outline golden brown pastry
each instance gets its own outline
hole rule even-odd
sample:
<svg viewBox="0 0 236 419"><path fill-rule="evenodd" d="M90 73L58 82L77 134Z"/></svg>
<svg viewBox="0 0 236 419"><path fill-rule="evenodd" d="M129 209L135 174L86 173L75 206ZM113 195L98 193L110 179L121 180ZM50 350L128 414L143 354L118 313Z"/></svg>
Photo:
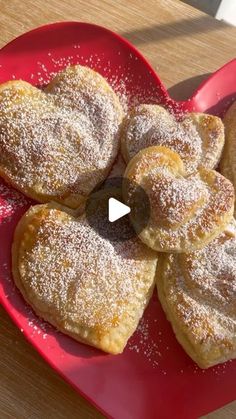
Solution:
<svg viewBox="0 0 236 419"><path fill-rule="evenodd" d="M232 182L236 192L236 102L234 102L226 113L224 120L225 130L225 144L222 157L220 163L220 170L222 174ZM236 215L236 209L235 211L235 217Z"/></svg>
<svg viewBox="0 0 236 419"><path fill-rule="evenodd" d="M193 113L185 114L181 122L177 122L173 115L160 105L147 105L143 104L135 107L125 119L123 124L122 133L122 152L124 157L127 162L141 150L150 146L160 145L168 147L179 154L184 163L187 175L194 172L200 167L211 169L215 168L220 158L224 142L224 127L221 119L215 116L199 113Z"/></svg>
<svg viewBox="0 0 236 419"><path fill-rule="evenodd" d="M118 98L103 77L89 68L77 65L67 68L56 76L43 92L24 81L11 81L0 85L0 175L13 186L29 196L40 202L47 202L53 200L73 208L78 207L86 198L96 185L105 179L116 157L119 147L119 128L122 118L122 110Z"/></svg>
<svg viewBox="0 0 236 419"><path fill-rule="evenodd" d="M123 178L126 167L126 165L122 156L120 152L119 152L115 162L114 163L111 170L104 183L104 185L109 184L110 179L122 179L122 176Z"/></svg>
<svg viewBox="0 0 236 419"><path fill-rule="evenodd" d="M168 319L171 323L177 339L191 358L202 368L206 368L236 357L236 223L234 219L225 230L213 241L201 250L190 254L181 254L163 255L157 271L157 285L159 298Z"/></svg>
<svg viewBox="0 0 236 419"><path fill-rule="evenodd" d="M135 330L152 293L155 282L155 274L157 259L157 254L148 248L136 237L127 241L112 241L99 235L88 223L84 214L76 219L67 213L46 205L38 205L31 208L23 217L18 224L15 234L12 252L13 256L13 273L15 282L25 299L38 315L49 322L61 331L80 341L114 354L122 352L128 339ZM123 227L127 229L131 228L127 220Z"/></svg>
<svg viewBox="0 0 236 419"><path fill-rule="evenodd" d="M207 244L221 232L232 218L234 206L234 191L233 186L229 181L216 171L202 168L195 174L187 176L185 170L183 162L178 154L165 147L152 146L141 151L129 162L125 172L124 177L141 186L149 197L151 213L148 224L139 235L140 239L151 248L163 252L190 252L201 248ZM125 202L131 207L135 206L131 203L137 199L135 187L131 186L126 182L123 189ZM137 233L139 227L131 210L130 218Z"/></svg>

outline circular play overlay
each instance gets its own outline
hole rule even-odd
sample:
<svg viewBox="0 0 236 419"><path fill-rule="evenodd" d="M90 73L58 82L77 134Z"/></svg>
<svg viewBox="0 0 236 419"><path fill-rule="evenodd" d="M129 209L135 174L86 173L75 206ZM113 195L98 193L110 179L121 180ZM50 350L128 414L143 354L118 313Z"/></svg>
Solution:
<svg viewBox="0 0 236 419"><path fill-rule="evenodd" d="M150 204L148 196L142 187L126 178L122 177L116 177L107 179L100 189L96 188L87 200L85 211L87 220L91 227L96 230L99 235L111 241L122 241L131 239L140 233L145 228L148 223L150 215ZM123 190L132 191L132 200L127 207L123 197ZM130 219L132 219L132 223L131 225Z"/></svg>

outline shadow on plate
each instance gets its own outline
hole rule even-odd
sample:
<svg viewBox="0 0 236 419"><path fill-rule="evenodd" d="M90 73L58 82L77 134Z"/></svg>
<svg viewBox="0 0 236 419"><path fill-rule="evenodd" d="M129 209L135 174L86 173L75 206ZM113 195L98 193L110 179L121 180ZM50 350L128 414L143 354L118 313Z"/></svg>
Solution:
<svg viewBox="0 0 236 419"><path fill-rule="evenodd" d="M206 73L201 75L200 75L189 78L182 81L174 85L168 89L168 92L171 98L178 101L186 100L190 98L203 81L207 80L211 74L212 73Z"/></svg>

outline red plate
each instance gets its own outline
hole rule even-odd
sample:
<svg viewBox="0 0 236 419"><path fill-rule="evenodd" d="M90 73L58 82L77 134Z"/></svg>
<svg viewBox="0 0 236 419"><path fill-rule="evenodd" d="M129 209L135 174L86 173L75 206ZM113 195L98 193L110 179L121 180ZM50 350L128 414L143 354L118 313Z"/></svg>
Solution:
<svg viewBox="0 0 236 419"><path fill-rule="evenodd" d="M51 366L61 374L69 383L107 416L124 419L167 418L191 418L198 417L235 399L236 360L207 370L200 370L185 353L177 342L170 326L166 320L156 296L154 296L136 333L130 340L124 354L117 356L107 355L97 350L81 344L58 332L46 323L39 320L32 312L14 286L11 274L11 246L14 229L17 222L31 202L2 182L0 186L0 301L22 332ZM222 114L236 94L236 60L226 65L211 77L198 89L189 101L176 103L170 99L166 90L152 68L133 46L117 35L101 27L85 23L66 22L48 25L32 31L16 39L0 51L0 82L15 78L21 78L37 85L47 83L51 74L70 64L78 63L87 65L95 69L108 79L118 91L126 94L129 102L163 103L177 110L209 111L218 114Z"/></svg>

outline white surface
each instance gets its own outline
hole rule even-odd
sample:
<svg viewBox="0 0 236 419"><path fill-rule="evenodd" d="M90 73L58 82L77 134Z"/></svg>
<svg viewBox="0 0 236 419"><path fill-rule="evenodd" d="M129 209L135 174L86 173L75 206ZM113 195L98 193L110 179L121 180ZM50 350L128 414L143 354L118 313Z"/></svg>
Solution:
<svg viewBox="0 0 236 419"><path fill-rule="evenodd" d="M236 26L236 0L222 0L218 10L216 14L216 18L220 20L223 20Z"/></svg>
<svg viewBox="0 0 236 419"><path fill-rule="evenodd" d="M119 219L127 214L131 211L130 207L126 205L114 198L109 198L108 205L108 218L110 222L113 222Z"/></svg>

